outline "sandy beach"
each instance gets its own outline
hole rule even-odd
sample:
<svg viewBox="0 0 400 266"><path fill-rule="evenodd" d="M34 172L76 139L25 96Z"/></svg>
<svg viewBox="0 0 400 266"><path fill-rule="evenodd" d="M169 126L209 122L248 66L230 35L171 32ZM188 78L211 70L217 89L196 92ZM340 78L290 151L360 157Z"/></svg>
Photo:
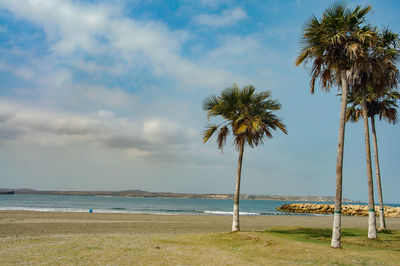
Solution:
<svg viewBox="0 0 400 266"><path fill-rule="evenodd" d="M231 228L231 216L175 215L122 214L86 213L44 212L14 211L0 211L0 236L30 236L39 235L97 233L217 233L230 232ZM279 227L297 227L330 228L332 225L332 216L288 216L241 216L241 231L262 231L270 228ZM344 228L367 228L367 217L343 217L342 224ZM389 229L396 230L400 230L400 219L396 218L387 218L387 223Z"/></svg>
<svg viewBox="0 0 400 266"><path fill-rule="evenodd" d="M169 215L116 214L12 211L0 211L0 265L167 265L281 265L314 264L367 264L396 265L397 261L400 236L399 231L394 231L390 234L380 234L379 239L373 241L366 239L367 217L343 217L343 250L336 250L329 247L332 220L332 216L241 216L241 233L230 233L232 216ZM389 229L400 230L400 218L388 218L387 222ZM345 229L347 228L364 228L362 229Z"/></svg>

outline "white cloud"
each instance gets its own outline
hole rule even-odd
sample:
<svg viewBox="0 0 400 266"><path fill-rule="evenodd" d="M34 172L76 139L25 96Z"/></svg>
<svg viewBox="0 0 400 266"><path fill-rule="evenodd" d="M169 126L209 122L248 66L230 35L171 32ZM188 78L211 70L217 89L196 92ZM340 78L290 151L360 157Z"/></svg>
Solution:
<svg viewBox="0 0 400 266"><path fill-rule="evenodd" d="M99 104L97 105L102 105L114 107L123 106L134 105L136 102L136 98L131 95L120 89L112 89L114 90L104 88L99 86L83 86L78 88L76 95L79 95L84 98L89 102Z"/></svg>
<svg viewBox="0 0 400 266"><path fill-rule="evenodd" d="M97 113L98 116L102 118L113 118L114 116L115 115L111 112L106 110L99 110Z"/></svg>
<svg viewBox="0 0 400 266"><path fill-rule="evenodd" d="M233 35L229 36L225 35L217 47L207 52L203 59L203 64L206 65L213 64L216 68L225 70L229 73L237 73L231 80L230 84L225 84L225 86L230 85L235 82L242 86L251 84L264 86L268 85L267 88L270 88L269 84L272 84L278 80L281 74L280 75L279 67L286 68L288 64L292 64L292 58L282 57L280 52L265 45L266 40L265 37L258 34L249 34L251 35L241 36ZM273 87L277 87L275 83Z"/></svg>
<svg viewBox="0 0 400 266"><path fill-rule="evenodd" d="M80 143L84 145L96 144L106 148L131 150L130 154L134 151L140 151L140 154L152 154L161 151L170 150L166 147L193 141L196 136L194 129L186 127L175 121L158 118L139 121L134 121L121 117L116 117L111 111L105 110L100 110L94 114L81 114L51 111L34 108L29 108L18 103L0 101L0 143L6 143L11 142L15 145L27 145L64 146L73 143Z"/></svg>
<svg viewBox="0 0 400 266"><path fill-rule="evenodd" d="M223 11L221 14L204 14L194 17L194 20L197 24L204 25L212 27L220 27L233 26L240 21L247 18L247 14L242 8L238 7L236 8Z"/></svg>
<svg viewBox="0 0 400 266"><path fill-rule="evenodd" d="M97 60L90 60L92 61L82 59L82 58L77 57L79 58L73 58L70 62L71 66L77 70L83 72L85 72L92 75L111 75L116 76L126 74L128 71L121 62L110 65L106 65L96 61Z"/></svg>
<svg viewBox="0 0 400 266"><path fill-rule="evenodd" d="M170 80L176 83L175 88L187 89L220 86L231 81L234 75L211 65L202 65L181 55L181 50L186 41L190 37L186 31L172 31L162 23L151 21L138 21L133 18L124 17L121 11L122 7L69 1L52 0L10 1L0 0L0 6L7 9L17 16L36 24L44 29L52 54L46 59L52 68L68 68L86 71L93 76L101 76L105 74L109 76L143 72L142 70L149 71L153 77ZM232 23L244 18L246 14L242 9L238 8L226 12L212 20L215 25L219 23ZM61 79L49 85L54 86L61 85L69 75L59 76ZM83 58L82 54L102 59L97 62Z"/></svg>
<svg viewBox="0 0 400 266"><path fill-rule="evenodd" d="M219 63L221 68L225 68L229 66L247 65L249 66L256 65L253 63L261 64L259 63L266 59L264 58L266 51L265 47L260 43L260 39L254 36L224 36L223 41L218 47L214 49L209 51L207 59L211 62L215 62Z"/></svg>
<svg viewBox="0 0 400 266"><path fill-rule="evenodd" d="M70 114L61 114L30 109L17 104L11 104L8 102L1 102L0 117L3 117L2 122L3 126L7 126L12 129L18 130L21 132L38 132L49 133L57 135L86 135L101 130L101 124L97 121L85 117L69 115Z"/></svg>
<svg viewBox="0 0 400 266"><path fill-rule="evenodd" d="M79 47L85 49L89 49L93 52L100 51L102 47L101 42L94 36L86 33L101 33L102 28L106 26L108 14L109 15L116 10L112 8L100 5L84 4L76 4L70 1L50 0L42 0L20 1L16 0L14 1L0 1L0 5L8 9L21 18L27 19L36 24L43 27L46 32L48 38L53 44L53 49L63 53L70 52Z"/></svg>
<svg viewBox="0 0 400 266"><path fill-rule="evenodd" d="M156 119L152 119L144 123L143 130L143 134L150 143L157 144L162 144L175 143L177 144L187 142L187 141L196 137L195 131L192 129L187 129L178 123L174 122L175 121Z"/></svg>
<svg viewBox="0 0 400 266"><path fill-rule="evenodd" d="M34 73L31 68L25 67L15 68L14 72L16 76L22 78L26 80L29 80L33 78L34 77Z"/></svg>
<svg viewBox="0 0 400 266"><path fill-rule="evenodd" d="M201 5L213 8L217 7L223 4L227 4L231 2L231 0L199 0L199 2Z"/></svg>
<svg viewBox="0 0 400 266"><path fill-rule="evenodd" d="M0 71L5 71L10 72L15 76L21 79L31 81L36 75L36 73L35 69L28 65L18 66L13 65L3 62L1 62L0 65ZM0 52L8 52L10 51L4 50Z"/></svg>

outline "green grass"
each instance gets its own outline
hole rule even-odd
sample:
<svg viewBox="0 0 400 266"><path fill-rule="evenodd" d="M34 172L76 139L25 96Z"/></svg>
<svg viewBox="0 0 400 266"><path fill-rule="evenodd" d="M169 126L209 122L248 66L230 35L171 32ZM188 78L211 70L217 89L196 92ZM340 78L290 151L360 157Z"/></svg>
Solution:
<svg viewBox="0 0 400 266"><path fill-rule="evenodd" d="M390 250L400 252L400 231L394 231L380 232L377 239L367 239L367 230L358 228L346 228L342 230L342 246L349 248L362 248L378 250ZM319 228L300 228L276 228L264 231L267 233L271 233L284 238L288 238L297 241L309 242L318 244L329 245L331 240L331 230Z"/></svg>
<svg viewBox="0 0 400 266"><path fill-rule="evenodd" d="M69 264L76 265L181 265L293 265L303 264L336 265L399 265L400 259L400 231L393 231L386 233L379 233L378 239L372 240L367 239L367 231L362 229L343 229L342 234L342 249L334 249L330 247L330 239L331 233L330 229L300 228L275 228L260 232L249 232L206 234L129 234L125 233L113 234L79 234L26 237L7 237L0 239L0 265L30 264L39 265Z"/></svg>

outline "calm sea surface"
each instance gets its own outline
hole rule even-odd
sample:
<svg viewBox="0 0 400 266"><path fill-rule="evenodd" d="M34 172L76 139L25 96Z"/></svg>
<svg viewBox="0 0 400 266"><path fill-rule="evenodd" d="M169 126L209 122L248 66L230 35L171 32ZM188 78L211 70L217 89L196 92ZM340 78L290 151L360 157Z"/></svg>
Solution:
<svg viewBox="0 0 400 266"><path fill-rule="evenodd" d="M178 214L203 215L232 215L233 201L229 200L197 199L150 198L121 197L107 196L83 196L61 195L16 195L0 195L0 210L18 210L41 211L74 212L88 212L91 208L93 212L104 213L132 213L155 214L167 214L171 215ZM241 215L301 215L276 211L276 207L293 202L282 201L240 200L240 211ZM389 204L392 206L400 206L400 204ZM303 215L311 215L309 214L300 214Z"/></svg>

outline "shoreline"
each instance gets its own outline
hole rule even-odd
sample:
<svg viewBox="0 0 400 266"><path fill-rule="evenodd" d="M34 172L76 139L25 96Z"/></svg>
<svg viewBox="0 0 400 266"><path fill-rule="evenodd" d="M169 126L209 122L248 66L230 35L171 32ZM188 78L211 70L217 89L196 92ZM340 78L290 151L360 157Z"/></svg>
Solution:
<svg viewBox="0 0 400 266"><path fill-rule="evenodd" d="M50 212L16 211L0 211L0 236L5 237L17 237L47 235L74 234L104 234L127 233L139 234L166 233L170 234L203 233L227 233L231 231L232 216L224 215L170 215L148 214L101 213ZM332 216L240 216L241 231L263 231L267 229L279 227L331 228L332 224ZM342 218L342 224L343 228L367 228L368 222L368 217L346 216ZM387 218L386 222L390 230L400 230L400 218Z"/></svg>
<svg viewBox="0 0 400 266"><path fill-rule="evenodd" d="M51 212L60 213L80 213L113 214L121 214L144 215L178 215L201 216L232 216L234 212L230 211L211 211L205 210L195 212L187 211L161 211L157 212L145 211L130 211L101 209L91 208L93 209L75 208L61 208L63 209L55 208L27 207L14 207L3 207L5 208L0 208L0 212L36 212L53 213ZM254 212L240 211L240 216L333 216L330 214L308 213L285 212L285 211L277 210L274 212Z"/></svg>
<svg viewBox="0 0 400 266"><path fill-rule="evenodd" d="M168 192L152 192L141 190L106 191L77 191L45 190L23 189L0 188L0 194L8 194L12 191L11 195L55 195L78 196L105 196L128 197L151 198L164 198L187 199L206 199L229 200L233 200L233 194L219 193L190 193ZM304 196L275 195L240 194L240 200L260 200L283 201L308 202L329 202L334 201L334 196L321 196L303 195ZM358 202L343 197L343 202L354 203Z"/></svg>

